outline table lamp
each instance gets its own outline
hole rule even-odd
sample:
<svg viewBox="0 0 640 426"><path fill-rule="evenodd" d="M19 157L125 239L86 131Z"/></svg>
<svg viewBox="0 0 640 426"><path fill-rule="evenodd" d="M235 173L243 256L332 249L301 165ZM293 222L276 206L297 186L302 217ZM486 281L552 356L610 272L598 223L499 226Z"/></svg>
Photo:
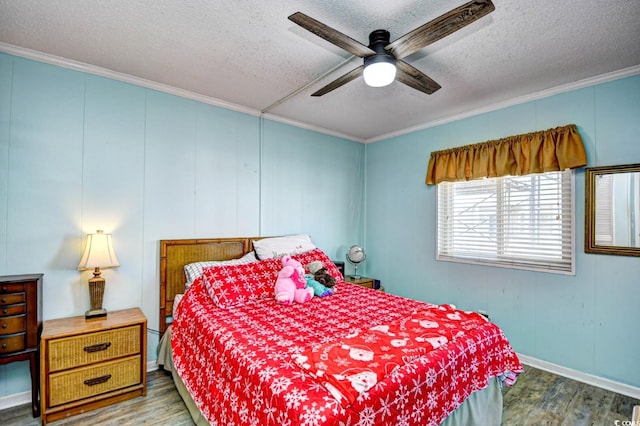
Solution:
<svg viewBox="0 0 640 426"><path fill-rule="evenodd" d="M103 317L107 315L107 311L102 308L103 297L104 295L105 279L101 276L100 268L111 268L119 266L119 262L115 254L111 241L111 234L106 234L101 230L97 230L96 233L88 234L87 241L81 260L77 268L79 270L86 270L94 268L93 277L89 279L90 304L91 304L90 310L86 311L85 318Z"/></svg>

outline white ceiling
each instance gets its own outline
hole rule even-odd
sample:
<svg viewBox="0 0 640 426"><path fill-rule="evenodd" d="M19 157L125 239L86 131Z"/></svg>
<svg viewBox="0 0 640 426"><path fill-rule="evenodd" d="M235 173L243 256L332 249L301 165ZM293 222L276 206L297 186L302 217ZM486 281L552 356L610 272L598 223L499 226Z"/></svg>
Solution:
<svg viewBox="0 0 640 426"><path fill-rule="evenodd" d="M216 103L297 123L364 142L437 122L570 83L623 70L634 74L640 72L640 0L493 0L496 10L470 25L404 59L439 83L443 88L428 96L396 81L385 88L368 88L360 78L320 98L308 95L363 62L358 57L348 61L349 54L301 28L286 18L298 10L367 45L370 31L381 28L391 32L391 41L467 1L463 0L323 0L0 0L0 50L25 55L32 51L91 65L87 70L106 70L170 86ZM325 76L328 71L341 64L339 68Z"/></svg>

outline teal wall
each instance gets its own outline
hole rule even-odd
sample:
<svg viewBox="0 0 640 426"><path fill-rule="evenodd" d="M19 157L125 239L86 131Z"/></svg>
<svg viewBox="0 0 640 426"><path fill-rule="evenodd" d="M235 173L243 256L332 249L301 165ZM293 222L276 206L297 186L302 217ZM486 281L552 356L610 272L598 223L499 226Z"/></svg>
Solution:
<svg viewBox="0 0 640 426"><path fill-rule="evenodd" d="M452 302L465 309L486 309L506 333L519 353L620 382L640 387L640 371L636 366L640 343L634 328L640 321L639 258L583 254L584 172L576 173L576 220L577 276L565 276L435 261L435 188L423 185L430 151L567 124L576 123L586 143L590 166L640 162L640 76L632 77L542 99L366 145L97 76L0 53L0 275L44 272L44 318L48 319L82 314L88 307L87 272L76 271L86 233L101 228L113 233L114 245L122 266L102 272L108 281L104 306L110 310L141 306L152 330L158 328L158 239L266 235L306 232L330 255L339 260L350 244L366 243L368 275L380 278L390 292L437 303ZM0 366L0 397L30 390L27 362ZM148 360L155 360L156 333L150 330Z"/></svg>
<svg viewBox="0 0 640 426"><path fill-rule="evenodd" d="M280 235L292 232L303 232L311 235L315 243L321 247L334 259L343 259L349 246L363 240L364 153L365 145L270 121L264 121L264 142L262 168L261 226L264 235Z"/></svg>
<svg viewBox="0 0 640 426"><path fill-rule="evenodd" d="M438 303L453 303L463 309L488 311L494 321L504 330L517 352L572 369L640 388L640 339L636 329L640 323L640 258L584 254L584 169L578 170L575 175L576 276L570 276L436 261L436 187L424 185L429 154L433 151L574 123L578 126L587 150L589 166L640 163L640 76L634 76L529 102L367 145L366 156L366 224L367 274L381 279L387 290L400 295Z"/></svg>
<svg viewBox="0 0 640 426"><path fill-rule="evenodd" d="M107 281L104 304L108 311L140 306L149 320L148 359L155 361L158 323L158 239L274 235L303 232L311 234L316 244L332 256L340 258L348 245L362 240L362 230L365 145L117 81L0 53L0 274L44 273L44 320L83 314L90 302L86 283L92 272L76 270L86 233L101 229L113 233L113 244L122 266L102 271ZM0 398L31 389L27 362L0 366Z"/></svg>

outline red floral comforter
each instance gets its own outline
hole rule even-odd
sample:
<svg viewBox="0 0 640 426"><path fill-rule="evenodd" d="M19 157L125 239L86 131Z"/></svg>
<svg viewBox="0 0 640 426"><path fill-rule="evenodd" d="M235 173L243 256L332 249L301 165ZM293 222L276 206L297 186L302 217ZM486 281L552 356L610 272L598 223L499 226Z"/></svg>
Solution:
<svg viewBox="0 0 640 426"><path fill-rule="evenodd" d="M523 369L500 328L477 317L445 321L446 315L464 316L469 314L341 282L335 295L313 299L306 304L279 305L272 299L264 299L225 309L219 308L212 302L201 279L196 280L180 303L173 325L172 340L175 367L200 410L212 424L227 425L379 425L392 424L437 425L463 402L471 392L485 388L491 377L510 374L512 379ZM422 350L405 353L405 359L378 377L375 386L360 390L347 400L338 401L322 382L313 377L296 362L302 354L310 358L332 345L354 343L353 338L364 338L373 332L380 334L405 333L400 339L413 339L415 343L434 342L426 355ZM422 319L439 322L440 328L420 334L417 315L444 314L439 320ZM447 342L428 339L446 335Z"/></svg>

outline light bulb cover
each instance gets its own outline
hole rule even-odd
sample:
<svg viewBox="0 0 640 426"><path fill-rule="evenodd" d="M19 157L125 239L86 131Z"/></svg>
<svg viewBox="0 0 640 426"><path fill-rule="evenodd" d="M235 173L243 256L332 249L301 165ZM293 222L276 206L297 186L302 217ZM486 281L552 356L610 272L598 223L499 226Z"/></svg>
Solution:
<svg viewBox="0 0 640 426"><path fill-rule="evenodd" d="M373 87L383 87L392 83L395 79L396 73L395 59L392 55L378 54L365 58L365 67L363 71L363 75L366 85Z"/></svg>

